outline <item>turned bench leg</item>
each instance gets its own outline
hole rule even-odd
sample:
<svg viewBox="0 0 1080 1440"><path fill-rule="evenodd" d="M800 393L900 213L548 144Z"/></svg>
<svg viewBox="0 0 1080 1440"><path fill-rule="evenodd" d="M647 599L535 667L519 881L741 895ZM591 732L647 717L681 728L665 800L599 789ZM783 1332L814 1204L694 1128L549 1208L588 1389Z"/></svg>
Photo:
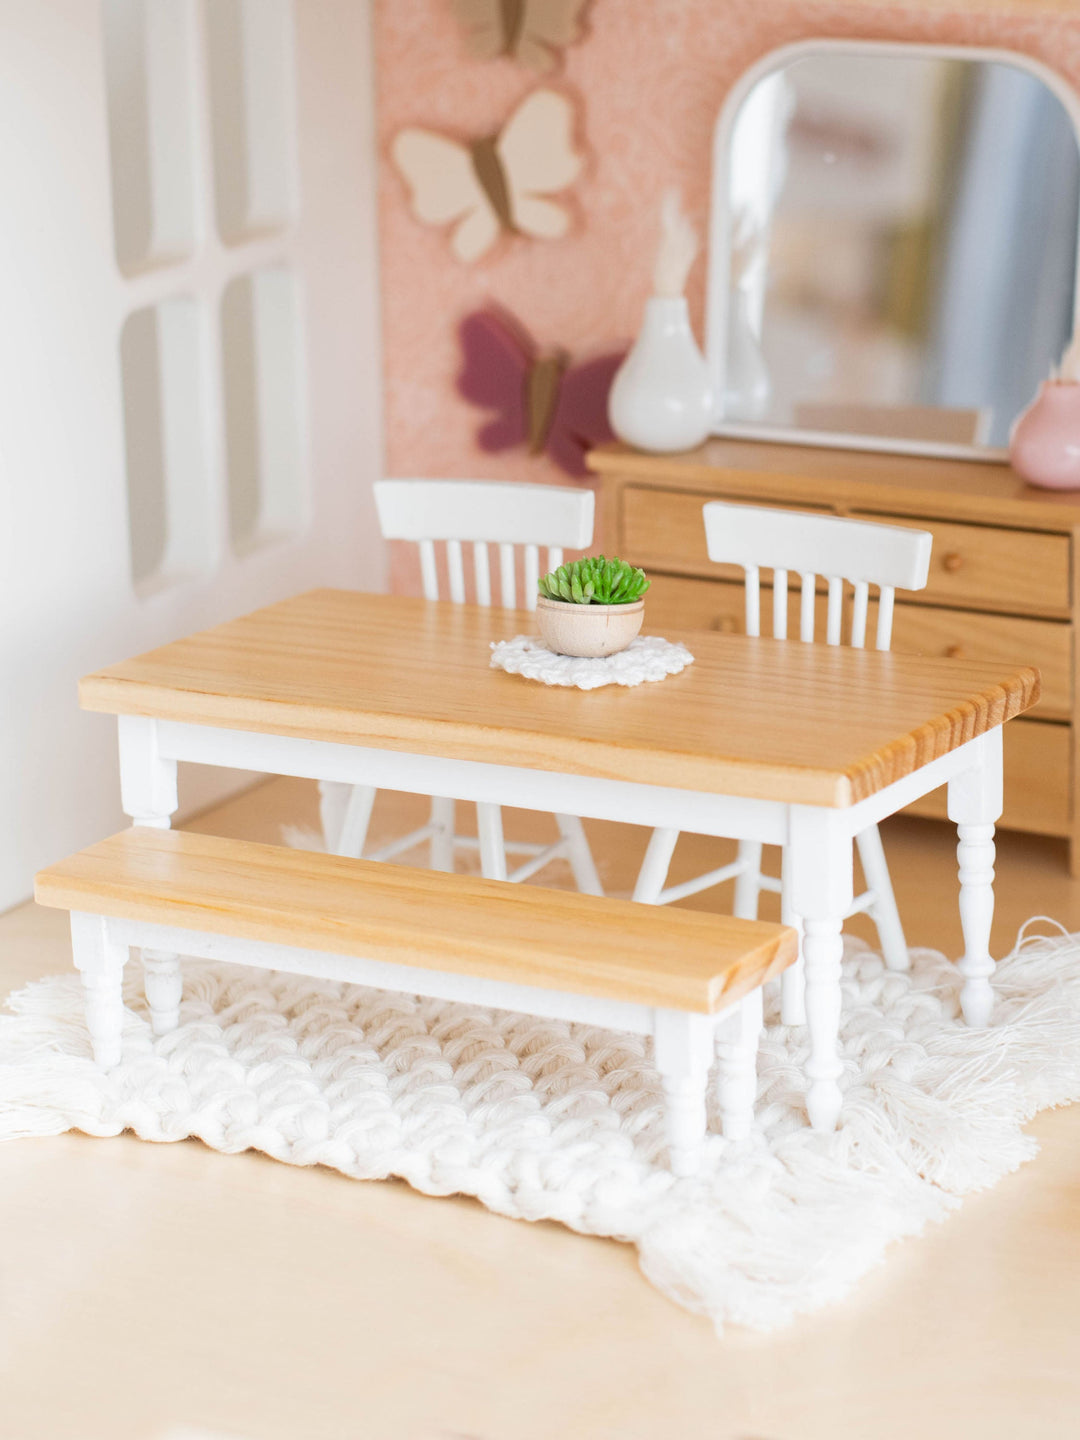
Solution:
<svg viewBox="0 0 1080 1440"><path fill-rule="evenodd" d="M87 1024L95 1062L105 1070L117 1066L121 1059L124 1008L122 996L122 976L128 952L126 946L117 944L109 935L107 918L72 911L71 928L74 964L81 974L85 991Z"/></svg>
<svg viewBox="0 0 1080 1440"><path fill-rule="evenodd" d="M707 1131L706 1100L708 1075L713 1056L715 1023L712 1017L658 1009L655 1014L655 1059L664 1092L670 1168L676 1176L695 1174L700 1164L702 1143Z"/></svg>
<svg viewBox="0 0 1080 1440"><path fill-rule="evenodd" d="M144 971L144 990L150 1013L152 1031L156 1035L163 1035L176 1029L179 1023L179 1009L182 997L182 979L179 954L143 948L142 955Z"/></svg>
<svg viewBox="0 0 1080 1440"><path fill-rule="evenodd" d="M763 1026L763 1003L762 990L759 986L743 998L724 1021L716 1033L716 1049L718 1076L718 1091L723 1136L731 1140L744 1140L752 1131L757 1090L757 1062L759 1039Z"/></svg>

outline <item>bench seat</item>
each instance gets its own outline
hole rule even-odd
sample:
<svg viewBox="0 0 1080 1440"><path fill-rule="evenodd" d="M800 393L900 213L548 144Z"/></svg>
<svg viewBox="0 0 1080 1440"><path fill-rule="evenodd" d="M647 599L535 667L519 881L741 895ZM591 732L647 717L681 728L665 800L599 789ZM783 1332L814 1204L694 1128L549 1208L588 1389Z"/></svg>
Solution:
<svg viewBox="0 0 1080 1440"><path fill-rule="evenodd" d="M142 949L153 1029L164 1034L178 1023L181 955L210 958L652 1034L665 1094L672 1168L679 1174L695 1170L705 1126L705 1095L709 1066L717 1053L723 1133L744 1136L752 1121L762 984L796 959L796 934L780 925L634 903L177 831L138 827L109 838L38 874L35 891L39 904L71 911L74 960L86 984L88 1024L97 1062L111 1068L121 1060L122 970L131 946Z"/></svg>

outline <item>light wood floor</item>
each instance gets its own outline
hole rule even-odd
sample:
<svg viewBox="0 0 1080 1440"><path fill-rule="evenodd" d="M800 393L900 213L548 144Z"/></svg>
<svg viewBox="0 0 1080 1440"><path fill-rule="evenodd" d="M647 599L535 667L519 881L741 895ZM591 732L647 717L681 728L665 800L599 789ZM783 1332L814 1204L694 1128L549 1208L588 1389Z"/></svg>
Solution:
<svg viewBox="0 0 1080 1440"><path fill-rule="evenodd" d="M467 1199L427 1199L396 1183L364 1184L247 1155L221 1156L192 1141L169 1146L68 1135L0 1146L0 1437L4 1440L164 1440L183 1426L207 1440L555 1440L683 1440L945 1440L1038 1440L1080 1433L1080 1106L1039 1117L1032 1128L1044 1148L1038 1159L922 1238L897 1245L851 1299L769 1338L734 1330L718 1342L709 1325L668 1303L641 1278L629 1246L494 1217ZM911 942L957 951L952 835L934 822L899 820L885 837ZM1080 930L1080 882L1070 881L1056 844L1005 834L999 846L997 947L1006 949L1023 918L1045 912ZM0 918L0 993L69 965L64 915L25 906ZM273 780L197 822L196 829L273 841L282 823L314 824L313 789L299 782ZM642 833L600 824L589 828L608 889L628 891L645 841ZM397 833L415 814L415 802L383 796L375 819L380 832ZM687 845L679 867L720 862L717 849ZM514 817L523 834L551 824L535 817Z"/></svg>

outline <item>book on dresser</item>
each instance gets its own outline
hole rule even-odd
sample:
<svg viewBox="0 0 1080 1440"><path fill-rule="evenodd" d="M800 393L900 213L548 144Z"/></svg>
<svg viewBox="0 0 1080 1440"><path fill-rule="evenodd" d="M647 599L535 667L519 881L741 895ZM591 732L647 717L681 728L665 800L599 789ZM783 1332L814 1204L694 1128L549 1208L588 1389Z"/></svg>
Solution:
<svg viewBox="0 0 1080 1440"><path fill-rule="evenodd" d="M893 650L1039 667L1043 697L1030 715L1010 725L1005 746L1005 806L1002 827L1063 838L1073 875L1080 872L1076 691L1080 638L1076 575L1080 521L1080 495L1032 489L1006 464L870 453L715 438L691 453L653 456L613 444L590 453L589 465L599 478L604 547L648 571L651 580L646 620L649 630L684 629L743 630L743 579L737 570L708 561L701 507L709 498L768 504L917 527L935 535L930 575L925 591L897 595ZM914 814L945 818L945 793L941 790L912 806Z"/></svg>

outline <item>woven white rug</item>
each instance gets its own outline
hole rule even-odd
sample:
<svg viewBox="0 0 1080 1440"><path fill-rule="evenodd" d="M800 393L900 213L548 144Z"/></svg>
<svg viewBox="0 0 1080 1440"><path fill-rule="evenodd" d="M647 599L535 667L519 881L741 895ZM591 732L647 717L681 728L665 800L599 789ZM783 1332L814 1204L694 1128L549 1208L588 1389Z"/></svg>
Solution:
<svg viewBox="0 0 1080 1440"><path fill-rule="evenodd" d="M654 636L638 636L623 650L605 657L573 657L553 652L537 637L519 635L508 641L492 642L491 667L550 685L589 690L609 685L631 686L658 681L680 672L693 662L694 657L685 645Z"/></svg>
<svg viewBox="0 0 1080 1440"><path fill-rule="evenodd" d="M130 965L124 1063L106 1078L91 1063L77 976L50 977L14 994L0 1023L0 1137L11 1139L79 1130L104 1137L128 1130L155 1142L194 1136L222 1152L256 1149L290 1164L324 1164L356 1178L400 1176L424 1193L468 1193L504 1216L560 1221L577 1230L634 1242L645 1275L672 1300L724 1322L770 1330L844 1295L895 1241L948 1214L965 1194L990 1186L1037 1151L1020 1126L1038 1110L1080 1097L1080 936L1029 940L998 967L995 1024L978 1033L957 1022L956 972L936 953L916 950L911 977L886 972L877 956L853 943L845 961L844 1120L834 1136L813 1134L801 1110L804 1031L785 1031L772 1008L762 1050L758 1134L738 1146L711 1138L703 1175L678 1182L663 1168L660 1098L646 1042L635 1036L227 966L188 962L181 1028L155 1041L146 1022L137 964Z"/></svg>

